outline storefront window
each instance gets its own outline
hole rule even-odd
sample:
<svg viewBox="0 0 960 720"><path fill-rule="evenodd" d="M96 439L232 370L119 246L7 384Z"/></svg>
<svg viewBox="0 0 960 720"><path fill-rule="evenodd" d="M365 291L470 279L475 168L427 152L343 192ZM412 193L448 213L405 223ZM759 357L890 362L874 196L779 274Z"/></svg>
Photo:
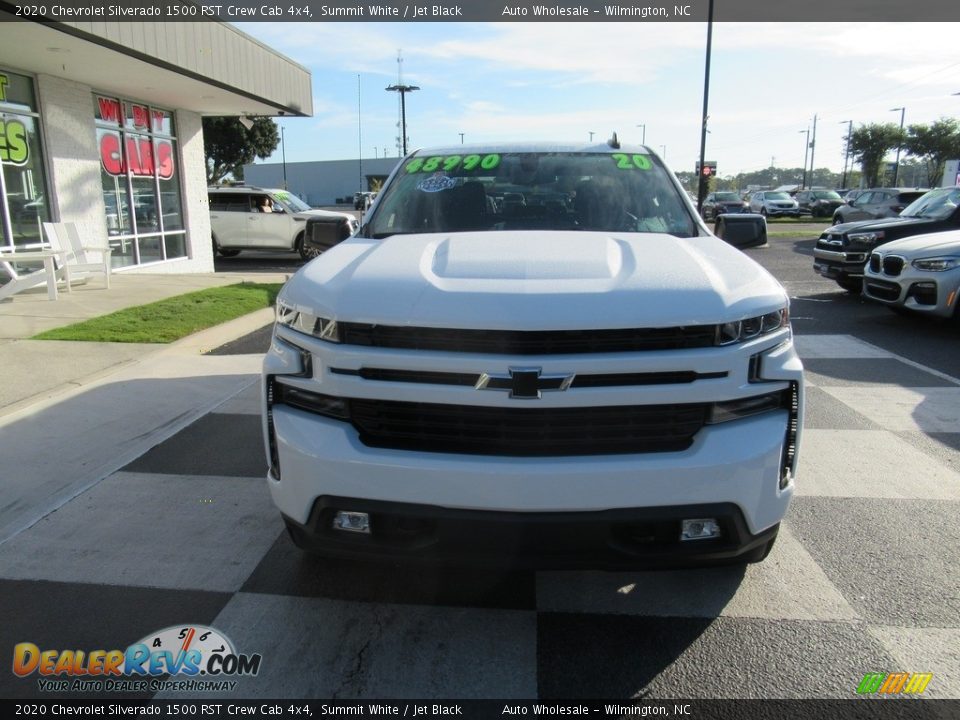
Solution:
<svg viewBox="0 0 960 720"><path fill-rule="evenodd" d="M121 266L148 263L187 255L173 117L171 112L140 103L95 94L94 107L101 164L101 174L109 241L114 250L112 255L114 266Z"/></svg>
<svg viewBox="0 0 960 720"><path fill-rule="evenodd" d="M40 137L40 121L36 106L33 83L30 77L9 72L0 67L0 191L0 228L3 234L0 249L27 248L43 243L42 222L49 220L49 210L45 194L46 183L43 154Z"/></svg>

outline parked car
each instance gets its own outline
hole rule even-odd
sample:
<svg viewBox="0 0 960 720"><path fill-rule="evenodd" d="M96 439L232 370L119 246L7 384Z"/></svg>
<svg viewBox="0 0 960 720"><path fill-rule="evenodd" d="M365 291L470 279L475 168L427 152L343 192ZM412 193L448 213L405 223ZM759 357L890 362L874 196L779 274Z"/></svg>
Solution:
<svg viewBox="0 0 960 720"><path fill-rule="evenodd" d="M867 189L848 189L850 190L837 191L845 205L848 204L859 196L867 191Z"/></svg>
<svg viewBox="0 0 960 720"><path fill-rule="evenodd" d="M911 203L926 193L925 189L877 188L864 191L835 210L833 216L833 223L837 224L870 219L896 217Z"/></svg>
<svg viewBox="0 0 960 720"><path fill-rule="evenodd" d="M861 291L865 264L874 248L882 244L913 235L942 232L960 228L960 187L946 187L927 192L902 211L899 217L840 224L824 229L814 249L814 270L823 276L834 280L843 288L857 293Z"/></svg>
<svg viewBox="0 0 960 720"><path fill-rule="evenodd" d="M354 193L354 210L365 210L369 208L376 197L377 193L368 191Z"/></svg>
<svg viewBox="0 0 960 720"><path fill-rule="evenodd" d="M294 195L284 190L246 186L208 188L213 251L225 257L231 257L246 249L298 251L305 260L315 256L316 252L306 247L304 243L305 222L311 217L321 217L340 220L347 219L354 221L351 214L313 209Z"/></svg>
<svg viewBox="0 0 960 720"><path fill-rule="evenodd" d="M960 230L914 236L890 242L872 252L864 272L863 295L897 310L903 310L960 320L958 296L960 292Z"/></svg>
<svg viewBox="0 0 960 720"><path fill-rule="evenodd" d="M766 217L799 217L800 213L797 201L784 191L759 191L752 194L749 206L750 212L758 213Z"/></svg>
<svg viewBox="0 0 960 720"><path fill-rule="evenodd" d="M292 277L280 292L273 340L264 360L262 381L264 446L271 494L297 546L323 554L361 559L413 559L459 564L493 563L557 567L631 567L760 561L770 549L791 497L803 414L803 372L791 338L786 290L753 259L712 235L663 161L641 146L621 147L614 138L607 144L460 145L415 151L398 164L358 233L331 248Z"/></svg>
<svg viewBox="0 0 960 720"><path fill-rule="evenodd" d="M744 213L750 211L749 204L741 200L739 196L736 192L710 192L705 199L701 211L702 216L707 220L714 219L720 214L731 213Z"/></svg>
<svg viewBox="0 0 960 720"><path fill-rule="evenodd" d="M834 212L843 202L839 194L831 190L814 189L799 191L795 197L801 214L808 214L814 217L832 217Z"/></svg>

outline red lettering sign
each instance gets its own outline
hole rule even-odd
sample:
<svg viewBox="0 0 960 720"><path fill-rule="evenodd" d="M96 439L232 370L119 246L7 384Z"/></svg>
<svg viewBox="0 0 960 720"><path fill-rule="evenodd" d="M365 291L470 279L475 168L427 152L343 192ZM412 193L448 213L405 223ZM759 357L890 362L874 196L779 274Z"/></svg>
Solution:
<svg viewBox="0 0 960 720"><path fill-rule="evenodd" d="M113 122L119 124L121 115L120 108L120 104L117 100L109 98L97 97L101 119L108 122Z"/></svg>
<svg viewBox="0 0 960 720"><path fill-rule="evenodd" d="M153 126L153 132L162 132L165 116L164 111L152 110Z"/></svg>
<svg viewBox="0 0 960 720"><path fill-rule="evenodd" d="M157 153L157 173L160 179L167 180L171 179L174 174L174 167L173 148L172 143L168 141L158 140L156 149Z"/></svg>
<svg viewBox="0 0 960 720"><path fill-rule="evenodd" d="M120 141L119 134L113 133L104 133L100 140L100 156L102 165L104 169L109 175L118 176L125 174L122 157L120 149Z"/></svg>
<svg viewBox="0 0 960 720"><path fill-rule="evenodd" d="M100 157L103 168L110 176L122 176L126 174L129 166L129 173L137 177L152 177L155 173L160 179L167 180L174 176L175 166L172 142L165 140L157 140L155 152L153 144L149 138L133 136L127 136L124 143L125 159L121 149L119 133L104 133L100 140Z"/></svg>
<svg viewBox="0 0 960 720"><path fill-rule="evenodd" d="M131 105L132 117L135 128L147 130L148 128L148 111L146 107L141 105Z"/></svg>

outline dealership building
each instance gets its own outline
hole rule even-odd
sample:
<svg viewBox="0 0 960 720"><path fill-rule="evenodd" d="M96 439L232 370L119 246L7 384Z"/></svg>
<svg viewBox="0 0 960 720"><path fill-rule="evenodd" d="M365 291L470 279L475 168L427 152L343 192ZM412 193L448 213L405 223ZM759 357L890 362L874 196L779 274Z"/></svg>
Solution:
<svg viewBox="0 0 960 720"><path fill-rule="evenodd" d="M84 238L111 245L114 270L123 272L178 273L213 272L213 263L201 116L307 116L313 114L310 71L225 23L81 22L37 23L11 20L0 12L0 253L35 248L43 241L41 222L75 222Z"/></svg>

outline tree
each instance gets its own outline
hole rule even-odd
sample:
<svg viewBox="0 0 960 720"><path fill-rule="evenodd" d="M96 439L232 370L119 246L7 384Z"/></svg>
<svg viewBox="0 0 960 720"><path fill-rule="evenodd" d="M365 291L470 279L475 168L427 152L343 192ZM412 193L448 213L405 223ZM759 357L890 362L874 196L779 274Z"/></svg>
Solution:
<svg viewBox="0 0 960 720"><path fill-rule="evenodd" d="M253 162L254 158L265 159L270 156L279 144L279 136L276 125L272 119L263 117L252 119L252 127L247 131L236 117L204 117L202 121L203 125L208 185L215 185L228 175L238 179L243 179L243 165Z"/></svg>
<svg viewBox="0 0 960 720"><path fill-rule="evenodd" d="M875 123L862 126L853 130L848 139L848 148L851 158L861 164L863 174L867 182L867 187L876 187L882 163L888 151L897 147L903 142L903 135L898 125L893 123Z"/></svg>
<svg viewBox="0 0 960 720"><path fill-rule="evenodd" d="M929 187L938 185L943 174L946 161L955 158L960 158L960 122L953 118L944 117L930 125L915 124L909 126L904 145L909 154L921 160L926 165L926 178L925 185Z"/></svg>

